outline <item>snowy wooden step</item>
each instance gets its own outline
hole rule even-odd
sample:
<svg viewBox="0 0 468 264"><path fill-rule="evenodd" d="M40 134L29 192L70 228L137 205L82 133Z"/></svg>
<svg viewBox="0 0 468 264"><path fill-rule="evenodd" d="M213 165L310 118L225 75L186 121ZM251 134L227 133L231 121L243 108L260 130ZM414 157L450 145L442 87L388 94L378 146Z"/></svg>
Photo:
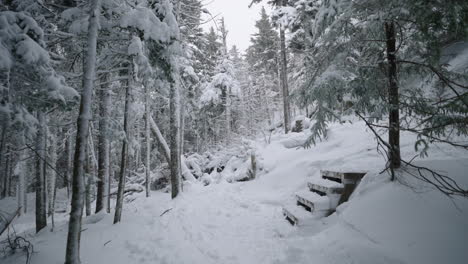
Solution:
<svg viewBox="0 0 468 264"><path fill-rule="evenodd" d="M302 225L313 219L313 217L312 213L308 211L304 208L294 203L291 203L284 206L283 206L282 210L283 214L290 224L295 225Z"/></svg>
<svg viewBox="0 0 468 264"><path fill-rule="evenodd" d="M334 194L340 194L343 192L344 186L343 184L337 182L324 179L320 178L316 178L309 181L307 184L310 191L314 192L322 196Z"/></svg>
<svg viewBox="0 0 468 264"><path fill-rule="evenodd" d="M319 194L306 190L308 191L303 191L296 193L296 196L297 204L303 206L308 210L312 212L317 211L329 211L330 209L330 199L326 196L320 196Z"/></svg>
<svg viewBox="0 0 468 264"><path fill-rule="evenodd" d="M340 183L345 183L343 184L351 183L355 183L359 181L366 173L364 172L339 172L333 171L321 170L321 172L322 178Z"/></svg>

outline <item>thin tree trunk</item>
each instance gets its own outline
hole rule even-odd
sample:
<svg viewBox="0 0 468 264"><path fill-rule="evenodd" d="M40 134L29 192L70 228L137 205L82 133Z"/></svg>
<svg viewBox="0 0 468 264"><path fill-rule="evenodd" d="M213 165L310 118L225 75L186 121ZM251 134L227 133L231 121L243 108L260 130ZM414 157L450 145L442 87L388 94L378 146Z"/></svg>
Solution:
<svg viewBox="0 0 468 264"><path fill-rule="evenodd" d="M129 72L128 81L126 89L126 94L124 114L124 126L125 138L122 145L121 160L121 166L119 176L119 181L118 188L116 205L114 219L114 224L115 224L121 221L121 217L123 206L123 201L127 170L128 162L128 147L130 131L129 130L129 112L130 104L133 82L133 63L129 67Z"/></svg>
<svg viewBox="0 0 468 264"><path fill-rule="evenodd" d="M71 133L69 134L66 140L66 166L65 183L67 191L67 196L68 200L70 198L70 194L72 167L72 157L73 153Z"/></svg>
<svg viewBox="0 0 468 264"><path fill-rule="evenodd" d="M10 106L10 70L5 71L0 71L0 80L2 80L5 82L0 84L2 87L0 95L1 95L0 102L0 107L5 107L7 110ZM2 164L6 137L7 132L8 134L8 129L10 125L10 114L4 110L0 115L0 123L2 126L2 134L0 144L0 164ZM4 178L3 189L1 195L3 199L7 194L7 190L6 180L7 174L3 174Z"/></svg>
<svg viewBox="0 0 468 264"><path fill-rule="evenodd" d="M65 260L65 264L80 264L80 245L83 204L84 183L83 180L84 175L85 149L89 131L89 121L92 116L92 97L93 83L95 78L96 56L96 51L98 32L101 0L92 0L89 19L86 58L86 62L83 66L83 88L79 113L75 149L73 175L72 199L68 234Z"/></svg>
<svg viewBox="0 0 468 264"><path fill-rule="evenodd" d="M108 185L107 183L109 176L109 155L108 124L108 120L110 117L111 89L107 86L101 87L100 112L99 128L99 132L98 157L98 178L99 180L97 184L96 211L96 213L104 209L107 209L107 203L104 198L108 195L106 190ZM104 82L107 80L107 76L103 77Z"/></svg>
<svg viewBox="0 0 468 264"><path fill-rule="evenodd" d="M231 124L231 89L230 87L226 89L226 133L227 131L226 138L227 144L230 144L231 138L231 129L232 131Z"/></svg>
<svg viewBox="0 0 468 264"><path fill-rule="evenodd" d="M134 151L134 154L135 158L133 159L134 161L133 169L138 169L140 164L141 164L141 135L140 126L137 121L136 127L132 126L135 130L136 128L135 139L136 137L137 146ZM131 167L130 169L132 169Z"/></svg>
<svg viewBox="0 0 468 264"><path fill-rule="evenodd" d="M85 168L85 210L86 216L90 216L91 214L91 190L92 182L91 184L92 173L90 157L89 152L90 154L90 148L91 148L88 143L88 145L85 152L86 153ZM90 138L91 137L87 138L90 139Z"/></svg>
<svg viewBox="0 0 468 264"><path fill-rule="evenodd" d="M36 232L38 232L47 226L46 208L45 199L46 194L45 193L44 184L45 180L44 175L44 167L45 151L44 147L45 123L45 118L44 113L38 111L37 115L38 123L38 127L36 141L36 164L35 168L36 178L35 190L36 194L36 211L35 215L36 219Z"/></svg>
<svg viewBox="0 0 468 264"><path fill-rule="evenodd" d="M25 214L26 210L25 200L26 184L27 158L26 154L26 150L21 150L19 156L19 160L17 164L16 163L15 173L16 173L18 177L17 188L17 205L19 209L20 207L19 214L20 216L24 214ZM24 143L24 135L22 135L22 140Z"/></svg>
<svg viewBox="0 0 468 264"><path fill-rule="evenodd" d="M13 160L12 156L10 156L9 175L9 188L8 186L9 191L9 195L10 197L14 197L15 196L14 189L12 185L13 185L13 175L14 171ZM11 153L10 155L12 155Z"/></svg>
<svg viewBox="0 0 468 264"><path fill-rule="evenodd" d="M110 213L111 205L110 193L111 185L111 173L113 173L113 170L111 169L110 162L110 156L111 144L109 141L107 153L108 151L108 157L109 157L107 161L108 172L106 182L107 182L106 195L107 209L107 213Z"/></svg>
<svg viewBox="0 0 468 264"><path fill-rule="evenodd" d="M170 147L170 162L169 164L170 168L171 190L171 197L173 198L177 197L181 187L180 182L180 171L179 164L180 160L179 149L179 135L180 131L179 126L180 125L179 118L179 88L177 85L177 78L173 78L170 89Z"/></svg>
<svg viewBox="0 0 468 264"><path fill-rule="evenodd" d="M289 95L287 75L287 53L286 48L285 33L283 28L280 24L280 44L281 66L281 79L282 93L283 101L284 121L284 125L285 133L288 133L290 129L290 112ZM286 6L286 0L282 0L281 6Z"/></svg>
<svg viewBox="0 0 468 264"><path fill-rule="evenodd" d="M11 156L10 147L11 146L7 145L5 154L5 158L4 177L4 197L11 196L10 193L10 187L11 177L10 170Z"/></svg>
<svg viewBox="0 0 468 264"><path fill-rule="evenodd" d="M149 90L147 86L145 84L145 141L146 145L145 160L145 167L146 181L145 185L146 191L146 197L150 197L150 180L151 182L150 175L150 167L151 163L150 159L151 147L150 124L150 118L151 114L150 113Z"/></svg>
<svg viewBox="0 0 468 264"><path fill-rule="evenodd" d="M47 181L47 185L48 205L48 217L49 217L53 216L55 209L55 201L54 197L55 197L56 174L55 170L51 169L47 175L46 177ZM57 158L57 154L55 133L51 133L50 142L49 155L50 165L56 167Z"/></svg>
<svg viewBox="0 0 468 264"><path fill-rule="evenodd" d="M24 168L21 168L21 170L18 174L17 193L17 204L18 208L21 208L19 212L19 215L23 215L25 212L25 175ZM20 158L27 158L22 154L21 153Z"/></svg>
<svg viewBox="0 0 468 264"><path fill-rule="evenodd" d="M388 70L389 88L388 92L389 102L389 144L391 148L389 150L389 163L392 168L399 168L401 164L400 157L400 135L399 112L399 94L397 80L396 49L396 35L394 22L386 22L385 27L387 50ZM394 176L392 173L392 180L394 180Z"/></svg>

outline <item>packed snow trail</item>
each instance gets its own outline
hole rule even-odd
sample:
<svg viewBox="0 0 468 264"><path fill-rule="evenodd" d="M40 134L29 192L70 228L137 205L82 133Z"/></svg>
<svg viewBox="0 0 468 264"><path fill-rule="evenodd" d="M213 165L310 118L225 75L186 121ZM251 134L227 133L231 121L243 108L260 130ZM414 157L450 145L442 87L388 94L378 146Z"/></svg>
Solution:
<svg viewBox="0 0 468 264"><path fill-rule="evenodd" d="M285 224L279 207L247 200L240 192L240 186L225 184L201 188L197 186L188 186L190 195L185 195L168 204L172 209L162 216L160 211L152 211L152 218L156 219L150 228L152 233L141 240L129 242L132 254L136 258L146 255L141 263L206 263L274 263L279 261L286 246L281 240L280 230L276 227ZM151 204L145 201L148 211L151 212Z"/></svg>

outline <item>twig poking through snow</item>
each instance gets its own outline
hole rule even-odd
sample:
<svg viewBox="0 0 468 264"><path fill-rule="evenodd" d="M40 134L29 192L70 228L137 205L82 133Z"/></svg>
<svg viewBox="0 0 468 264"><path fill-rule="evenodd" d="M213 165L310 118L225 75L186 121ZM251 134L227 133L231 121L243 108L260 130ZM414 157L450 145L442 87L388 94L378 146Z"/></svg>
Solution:
<svg viewBox="0 0 468 264"><path fill-rule="evenodd" d="M170 208L166 210L159 216L161 217L165 214L173 209L174 208Z"/></svg>

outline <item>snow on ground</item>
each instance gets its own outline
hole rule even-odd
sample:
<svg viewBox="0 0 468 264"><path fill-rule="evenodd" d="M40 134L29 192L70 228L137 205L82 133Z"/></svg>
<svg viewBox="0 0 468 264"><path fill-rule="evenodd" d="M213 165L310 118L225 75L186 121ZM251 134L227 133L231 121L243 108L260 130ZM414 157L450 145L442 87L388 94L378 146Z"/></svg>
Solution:
<svg viewBox="0 0 468 264"><path fill-rule="evenodd" d="M298 141L303 134L283 135L274 135L270 145L258 142L256 152L267 172L251 182L231 183L224 181L206 186L199 184L185 185L183 195L173 201L167 193L153 192L151 198L145 198L142 193L134 202L125 204L122 224L112 225L112 215L94 215L84 220L81 251L83 263L204 263L357 263L361 264L390 263L453 263L466 263L468 256L468 199L450 199L406 175L399 175L405 185L389 181L388 175L378 173L384 167L384 160L375 150L376 143L372 134L367 132L362 122L331 125L328 139L309 149L285 148L285 140ZM349 202L340 206L335 214L304 227L294 227L284 220L281 211L281 205L293 199L294 192L305 189L306 182L312 177L318 177L321 169L369 171ZM63 213L53 233L49 228L35 235L32 229L25 233L34 245L33 264L52 263L63 263L65 250L67 225ZM419 165L429 166L456 178L464 186L468 186L468 153L443 145L434 145L430 151L427 159L417 161ZM402 138L402 156L412 158L414 154L414 137L404 134ZM1 263L24 263L24 256L20 254L0 260ZM28 220L33 227L33 215L28 215L17 220L23 228ZM2 208L8 201L2 200L0 204Z"/></svg>

